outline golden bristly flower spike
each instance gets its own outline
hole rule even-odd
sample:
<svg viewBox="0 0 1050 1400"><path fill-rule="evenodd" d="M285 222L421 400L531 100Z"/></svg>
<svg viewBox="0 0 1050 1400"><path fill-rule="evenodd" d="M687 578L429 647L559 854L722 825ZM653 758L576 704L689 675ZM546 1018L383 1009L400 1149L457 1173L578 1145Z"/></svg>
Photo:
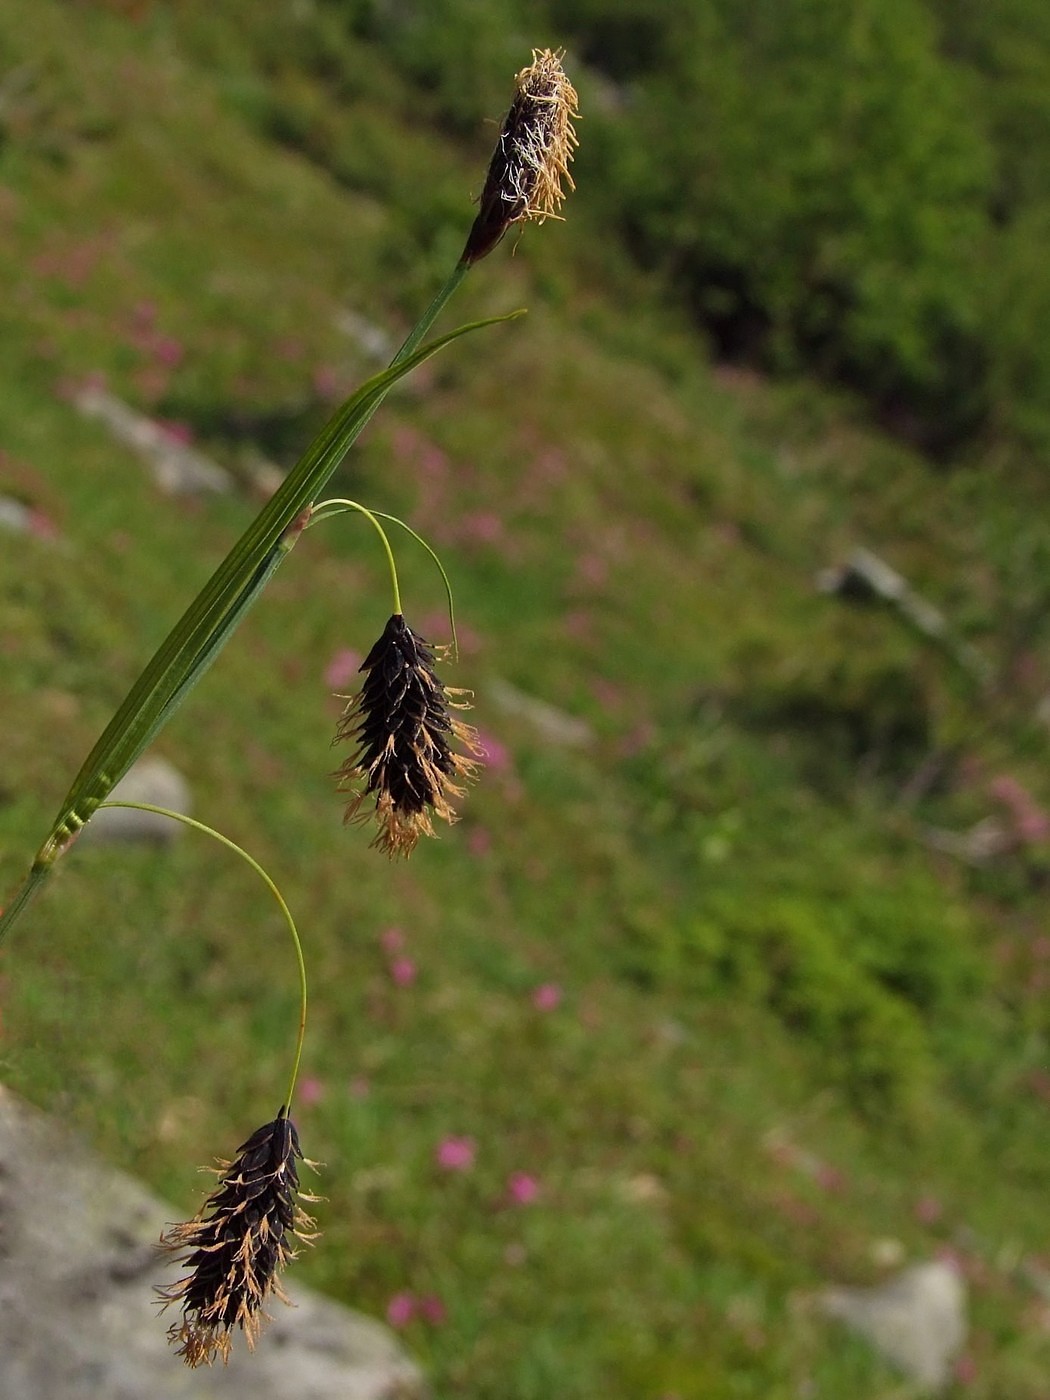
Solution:
<svg viewBox="0 0 1050 1400"><path fill-rule="evenodd" d="M489 254L513 223L559 217L558 211L565 197L563 182L571 190L575 187L568 169L577 140L572 121L579 116L577 94L561 66L563 51L533 50L533 63L516 75L516 93L501 129L479 203L479 209L460 261L468 266Z"/></svg>
<svg viewBox="0 0 1050 1400"><path fill-rule="evenodd" d="M336 775L341 790L352 793L344 821L366 821L368 800L372 798L378 831L372 844L392 857L409 855L421 835L434 836L433 816L450 823L457 819L451 800L463 795L463 781L475 775L480 749L476 731L450 713L465 707L464 692L446 688L434 672L435 651L396 612L360 667L366 678L359 693L350 698L333 742L350 741L355 749ZM457 743L474 757L455 750Z"/></svg>
<svg viewBox="0 0 1050 1400"><path fill-rule="evenodd" d="M262 1306L270 1295L287 1302L278 1274L295 1255L294 1242L310 1242L313 1222L298 1202L318 1199L301 1192L296 1159L304 1160L295 1128L283 1106L276 1119L256 1130L239 1149L235 1160L220 1163L218 1186L192 1221L171 1226L161 1239L161 1246L179 1259L188 1272L180 1281L157 1289L162 1306L177 1305L183 1316L170 1327L168 1336L190 1368L212 1363L217 1355L225 1363L230 1355L233 1330L239 1327L252 1350L266 1316Z"/></svg>

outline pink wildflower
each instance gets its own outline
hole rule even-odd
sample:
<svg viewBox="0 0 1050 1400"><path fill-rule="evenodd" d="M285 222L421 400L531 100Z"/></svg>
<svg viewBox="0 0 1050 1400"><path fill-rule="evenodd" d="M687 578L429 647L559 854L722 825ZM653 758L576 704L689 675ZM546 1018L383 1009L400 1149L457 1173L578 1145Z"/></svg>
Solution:
<svg viewBox="0 0 1050 1400"><path fill-rule="evenodd" d="M144 330L152 328L156 322L158 311L156 303L149 300L142 300L136 303L132 311L133 321L138 328Z"/></svg>
<svg viewBox="0 0 1050 1400"><path fill-rule="evenodd" d="M480 760L491 773L498 773L508 771L511 766L511 756L508 747L493 736L483 731L478 731L477 742L479 749Z"/></svg>
<svg viewBox="0 0 1050 1400"><path fill-rule="evenodd" d="M837 1168L828 1163L818 1162L815 1166L813 1172L813 1179L820 1188L831 1194L839 1194L845 1191L847 1183L843 1173Z"/></svg>
<svg viewBox="0 0 1050 1400"><path fill-rule="evenodd" d="M943 1209L941 1203L937 1198L931 1195L923 1195L915 1202L914 1213L916 1220L920 1223L927 1226L935 1224L942 1217Z"/></svg>
<svg viewBox="0 0 1050 1400"><path fill-rule="evenodd" d="M525 1172L518 1171L511 1174L507 1184L507 1194L512 1203L516 1205L528 1205L534 1203L539 1194L540 1188L537 1178Z"/></svg>
<svg viewBox="0 0 1050 1400"><path fill-rule="evenodd" d="M961 1385L971 1385L978 1379L978 1369L976 1361L972 1354L965 1353L954 1362L953 1375L956 1382Z"/></svg>
<svg viewBox="0 0 1050 1400"><path fill-rule="evenodd" d="M533 1005L538 1010L544 1012L550 1012L558 1008L562 999L562 988L556 983L543 983L536 987L532 996Z"/></svg>
<svg viewBox="0 0 1050 1400"><path fill-rule="evenodd" d="M184 358L184 348L180 341L170 335L156 334L150 338L150 348L156 360L162 365L169 368L176 368Z"/></svg>
<svg viewBox="0 0 1050 1400"><path fill-rule="evenodd" d="M463 543L470 544L495 546L501 542L504 536L504 525L500 517L493 511L479 511L467 515L460 521L459 538Z"/></svg>
<svg viewBox="0 0 1050 1400"><path fill-rule="evenodd" d="M389 1301L386 1312L387 1321L393 1327L400 1329L408 1325L416 1315L417 1301L413 1294L406 1292L398 1292Z"/></svg>
<svg viewBox="0 0 1050 1400"><path fill-rule="evenodd" d="M307 1107L317 1103L324 1097L325 1089L323 1081L316 1076L306 1075L299 1080L298 1089L298 1098L301 1106Z"/></svg>
<svg viewBox="0 0 1050 1400"><path fill-rule="evenodd" d="M587 587L600 588L607 582L609 570L607 561L599 555L594 553L588 553L577 556L575 570L577 584Z"/></svg>
<svg viewBox="0 0 1050 1400"><path fill-rule="evenodd" d="M341 381L338 371L331 366L323 365L315 369L312 378L314 392L319 399L326 402L331 402L342 396Z"/></svg>
<svg viewBox="0 0 1050 1400"><path fill-rule="evenodd" d="M1050 837L1050 816L1036 801L1029 791L1016 779L1009 775L1003 774L989 782L989 793L1007 809L1017 838L1025 843L1039 843Z"/></svg>
<svg viewBox="0 0 1050 1400"><path fill-rule="evenodd" d="M417 967L414 960L406 956L397 956L390 961L389 972L391 979L396 986L403 987L411 985L417 978Z"/></svg>
<svg viewBox="0 0 1050 1400"><path fill-rule="evenodd" d="M194 440L195 435L192 425L182 420L167 419L158 421L158 425L166 436L174 442L182 446L189 446Z"/></svg>
<svg viewBox="0 0 1050 1400"><path fill-rule="evenodd" d="M476 1152L476 1146L474 1138L462 1136L448 1136L440 1142L436 1150L435 1157L438 1166L447 1171L465 1172L473 1168Z"/></svg>
<svg viewBox="0 0 1050 1400"><path fill-rule="evenodd" d="M483 857L489 853L492 847L492 834L484 827L473 827L467 837L467 847L470 854L477 858Z"/></svg>
<svg viewBox="0 0 1050 1400"><path fill-rule="evenodd" d="M423 1319L432 1326L442 1326L447 1320L448 1315L447 1309L442 1299L434 1294L428 1294L418 1299L418 1310Z"/></svg>
<svg viewBox="0 0 1050 1400"><path fill-rule="evenodd" d="M402 953L406 946L405 937L400 927L392 926L383 931L380 936L380 946L387 955L392 956Z"/></svg>
<svg viewBox="0 0 1050 1400"><path fill-rule="evenodd" d="M343 648L334 653L325 669L324 678L325 684L334 691L339 691L345 688L357 675L363 658L359 652L349 648Z"/></svg>

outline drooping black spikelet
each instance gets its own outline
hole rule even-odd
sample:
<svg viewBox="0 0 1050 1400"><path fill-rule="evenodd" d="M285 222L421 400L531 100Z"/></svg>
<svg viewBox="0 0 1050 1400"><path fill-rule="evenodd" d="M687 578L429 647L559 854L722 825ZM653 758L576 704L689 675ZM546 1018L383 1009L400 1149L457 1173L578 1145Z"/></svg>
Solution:
<svg viewBox="0 0 1050 1400"><path fill-rule="evenodd" d="M533 63L517 74L515 97L502 125L479 202L479 210L460 259L469 265L488 255L513 223L555 217L564 197L562 182L574 189L569 167L577 141L572 119L577 116L577 94L561 66L561 52L533 50Z"/></svg>
<svg viewBox="0 0 1050 1400"><path fill-rule="evenodd" d="M434 674L434 650L408 626L401 614L394 614L360 668L366 677L360 692L351 698L341 719L334 742L349 740L357 747L336 774L340 789L353 794L346 810L345 821L366 820L368 813L362 809L371 795L379 831L372 843L391 856L410 854L420 834L433 835L432 814L450 823L456 818L449 798L462 796L461 779L469 778L478 766L475 760L453 750L457 741L474 754L479 753L476 732L449 713L458 692L447 689Z"/></svg>
<svg viewBox="0 0 1050 1400"><path fill-rule="evenodd" d="M312 1221L299 1204L300 1188L296 1159L303 1159L296 1128L282 1107L276 1119L257 1129L239 1149L235 1161L219 1163L219 1184L192 1221L171 1226L161 1237L161 1247L175 1254L189 1271L180 1281L157 1289L163 1308L177 1303L183 1316L169 1328L168 1337L190 1367L212 1363L218 1353L226 1363L231 1349L233 1327L240 1327L251 1350L267 1315L260 1310L268 1294L287 1302L277 1275L296 1254L290 1241L310 1242Z"/></svg>

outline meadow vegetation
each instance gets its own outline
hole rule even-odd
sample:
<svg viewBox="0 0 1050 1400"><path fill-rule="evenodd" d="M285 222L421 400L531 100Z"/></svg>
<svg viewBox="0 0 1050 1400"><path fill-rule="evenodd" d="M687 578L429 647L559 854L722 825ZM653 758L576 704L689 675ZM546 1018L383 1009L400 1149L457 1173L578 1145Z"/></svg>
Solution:
<svg viewBox="0 0 1050 1400"><path fill-rule="evenodd" d="M378 366L346 328L348 311L399 339L459 254L511 77L534 45L566 43L585 118L569 218L504 245L470 277L452 319L530 308L528 317L460 341L394 393L339 474L340 493L404 517L440 551L457 590L461 658L447 682L470 687L489 765L454 829L392 866L342 823L330 746L345 689L390 612L386 570L367 525L347 517L311 531L158 747L193 781L197 814L244 844L274 875L297 914L315 989L298 1120L306 1156L323 1161L320 1243L294 1266L298 1276L399 1325L441 1394L489 1400L897 1395L893 1373L812 1306L823 1283L876 1281L885 1258L955 1258L971 1287L972 1328L958 1393L1038 1400L1050 1360L1046 1215L1050 942L1040 912L1050 870L1047 446L1047 268L1050 30L1037 7L789 0L766 3L562 3L109 3L0 3L0 489L38 511L38 534L3 536L0 565L5 761L0 786L0 888L15 884L92 742L153 649L256 510L257 460L289 466L336 401ZM169 853L86 845L71 856L0 955L0 1069L5 1083L74 1122L103 1152L187 1208L200 1185L191 1168L275 1113L294 1032L297 988L283 928L264 890L222 850L186 834ZM239 482L229 496L165 498L133 455L73 409L69 386L94 378L213 455ZM985 681L886 606L821 592L815 576L862 544L892 562L985 661ZM440 579L411 541L398 545L406 618L423 635L448 640ZM986 860L964 838L992 817L1000 840Z"/></svg>

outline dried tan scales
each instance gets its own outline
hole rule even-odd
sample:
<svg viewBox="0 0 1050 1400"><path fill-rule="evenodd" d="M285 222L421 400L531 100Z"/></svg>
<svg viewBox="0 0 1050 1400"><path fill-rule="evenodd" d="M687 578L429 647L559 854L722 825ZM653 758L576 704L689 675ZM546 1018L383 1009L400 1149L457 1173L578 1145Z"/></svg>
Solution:
<svg viewBox="0 0 1050 1400"><path fill-rule="evenodd" d="M157 1289L162 1308L177 1304L183 1316L168 1329L168 1338L189 1366L210 1365L218 1355L225 1364L231 1352L233 1328L240 1327L251 1350L267 1317L261 1307L269 1295L287 1303L277 1275L296 1254L289 1241L310 1242L312 1221L298 1202L317 1198L301 1193L296 1158L303 1160L296 1129L282 1108L277 1118L258 1129L239 1149L235 1160L218 1164L219 1185L192 1220L171 1226L161 1237L161 1247L174 1254L189 1271L180 1281Z"/></svg>
<svg viewBox="0 0 1050 1400"><path fill-rule="evenodd" d="M577 94L561 66L563 51L533 50L533 63L516 75L516 94L501 128L479 203L479 210L460 261L470 264L487 255L514 223L560 217L558 211L565 197L564 185L575 188L568 168L578 143L572 119L579 117Z"/></svg>

